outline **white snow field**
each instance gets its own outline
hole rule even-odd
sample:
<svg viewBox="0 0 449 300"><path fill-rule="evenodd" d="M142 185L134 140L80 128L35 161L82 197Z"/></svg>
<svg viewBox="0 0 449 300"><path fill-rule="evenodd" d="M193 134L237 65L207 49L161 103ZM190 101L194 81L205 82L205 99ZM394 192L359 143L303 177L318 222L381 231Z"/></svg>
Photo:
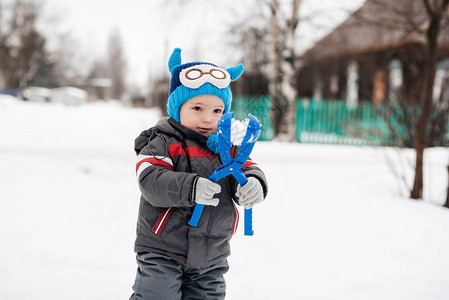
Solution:
<svg viewBox="0 0 449 300"><path fill-rule="evenodd" d="M254 237L244 237L242 223L232 242L232 254L229 258L230 270L227 274L227 299L236 300L262 299L345 300L449 299L449 210L442 207L448 182L446 168L449 150L441 148L426 150L425 165L425 201L410 201L386 162L386 158L399 161L395 149L346 146L257 142L252 155L266 173L269 184L269 195L265 202L254 208ZM70 299L129 299L135 275L136 265L133 250L139 195L135 174L134 138L143 130L155 124L160 116L156 110L127 108L113 102L66 106L56 104L23 102L11 97L0 96L0 299ZM412 181L412 169L405 163L398 163L406 174L407 180ZM413 162L413 151L407 150L402 154Z"/></svg>

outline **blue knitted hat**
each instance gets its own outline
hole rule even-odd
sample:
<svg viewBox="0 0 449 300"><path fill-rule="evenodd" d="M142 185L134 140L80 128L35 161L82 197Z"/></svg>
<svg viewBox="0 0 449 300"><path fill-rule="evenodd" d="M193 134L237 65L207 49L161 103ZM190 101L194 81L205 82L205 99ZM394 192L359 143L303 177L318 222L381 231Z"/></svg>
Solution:
<svg viewBox="0 0 449 300"><path fill-rule="evenodd" d="M242 64L227 69L223 69L213 64L205 62L192 62L181 65L181 49L175 48L170 57L168 64L169 70L172 76L170 84L169 96L167 106L168 114L177 121L180 122L180 108L186 101L194 97L202 95L215 95L222 99L225 105L225 113L229 112L232 100L232 94L229 86L231 81L235 81L243 72L244 68Z"/></svg>

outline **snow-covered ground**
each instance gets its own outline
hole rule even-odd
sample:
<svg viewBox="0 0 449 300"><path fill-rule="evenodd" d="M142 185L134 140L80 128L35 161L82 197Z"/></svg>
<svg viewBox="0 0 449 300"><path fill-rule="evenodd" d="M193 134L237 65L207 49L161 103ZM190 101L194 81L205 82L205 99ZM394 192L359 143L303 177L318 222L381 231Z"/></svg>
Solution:
<svg viewBox="0 0 449 300"><path fill-rule="evenodd" d="M447 178L445 167L449 156L447 149L432 149L426 151L425 172L426 180L425 201L412 201L403 197L403 189L388 167L386 158L398 160L397 152L391 149L343 146L258 142L251 156L263 167L269 182L269 196L266 202L254 209L254 237L244 237L241 225L232 243L231 268L227 275L227 299L235 300L246 299L336 299L347 300L374 299L421 299L426 300L449 299L449 210L439 206L444 201ZM0 104L0 299L128 299L134 279L136 267L133 250L139 193L135 179L134 137L157 121L159 114L154 110L125 108L115 103L100 103L71 107L53 104L21 102L11 97L1 96ZM406 170L407 180L411 180L413 172L401 163ZM412 151L404 151L404 155L413 160Z"/></svg>

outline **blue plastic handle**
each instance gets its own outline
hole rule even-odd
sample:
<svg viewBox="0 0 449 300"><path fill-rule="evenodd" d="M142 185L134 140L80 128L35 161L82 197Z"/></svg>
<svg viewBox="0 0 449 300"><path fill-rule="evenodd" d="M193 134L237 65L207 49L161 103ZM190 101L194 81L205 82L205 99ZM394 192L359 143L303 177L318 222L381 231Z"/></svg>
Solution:
<svg viewBox="0 0 449 300"><path fill-rule="evenodd" d="M203 204L196 204L192 215L191 218L188 223L190 226L197 227L199 220L203 210L204 206Z"/></svg>
<svg viewBox="0 0 449 300"><path fill-rule="evenodd" d="M247 236L252 236L254 233L252 226L252 208L248 209L245 208L244 211L244 235ZM240 185L243 186L248 182L247 178L245 177L244 177L240 179L237 178Z"/></svg>
<svg viewBox="0 0 449 300"><path fill-rule="evenodd" d="M244 235L247 236L251 236L255 233L254 232L252 228L252 208L248 209L245 209L244 212Z"/></svg>
<svg viewBox="0 0 449 300"><path fill-rule="evenodd" d="M244 209L244 235L247 236L253 236L254 233L252 225L252 208L248 209ZM196 204L193 212L191 218L188 223L190 226L197 227L200 218L203 210L204 206L203 204ZM247 183L247 181L245 177L245 182L242 186Z"/></svg>

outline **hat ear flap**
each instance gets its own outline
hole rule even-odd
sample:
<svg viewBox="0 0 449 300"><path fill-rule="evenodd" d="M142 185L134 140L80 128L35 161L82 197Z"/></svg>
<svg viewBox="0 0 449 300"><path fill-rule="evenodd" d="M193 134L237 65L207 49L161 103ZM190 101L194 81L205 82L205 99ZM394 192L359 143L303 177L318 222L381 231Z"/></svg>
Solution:
<svg viewBox="0 0 449 300"><path fill-rule="evenodd" d="M168 65L170 73L173 73L173 71L176 67L181 65L181 49L179 48L175 48L172 53L169 60Z"/></svg>
<svg viewBox="0 0 449 300"><path fill-rule="evenodd" d="M231 78L231 81L234 81L238 79L243 72L244 70L244 66L241 64L238 65L233 67L231 67L225 70L230 74Z"/></svg>

